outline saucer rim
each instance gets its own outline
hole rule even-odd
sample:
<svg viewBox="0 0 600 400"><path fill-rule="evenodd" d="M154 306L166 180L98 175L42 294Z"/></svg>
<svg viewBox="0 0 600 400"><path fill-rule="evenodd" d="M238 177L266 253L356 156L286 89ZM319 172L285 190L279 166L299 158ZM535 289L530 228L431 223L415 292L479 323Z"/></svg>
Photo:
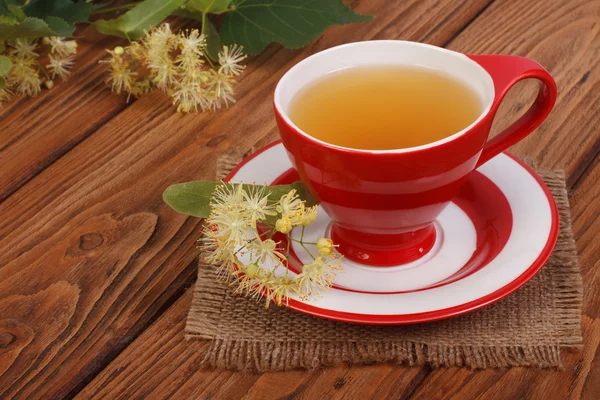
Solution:
<svg viewBox="0 0 600 400"><path fill-rule="evenodd" d="M410 314L396 314L384 315L360 314L319 308L306 303L291 299L284 305L288 308L305 314L336 321L372 325L404 325L441 320L469 313L487 306L515 292L537 274L551 255L558 238L559 230L559 218L558 209L554 197L541 177L529 166L506 150L504 153L518 164L533 177L542 190L548 201L551 213L551 226L546 243L536 260L520 275L508 284L495 291L470 302L447 308ZM265 151L282 143L280 139L255 151L243 159L223 180L228 181L232 179L242 167Z"/></svg>

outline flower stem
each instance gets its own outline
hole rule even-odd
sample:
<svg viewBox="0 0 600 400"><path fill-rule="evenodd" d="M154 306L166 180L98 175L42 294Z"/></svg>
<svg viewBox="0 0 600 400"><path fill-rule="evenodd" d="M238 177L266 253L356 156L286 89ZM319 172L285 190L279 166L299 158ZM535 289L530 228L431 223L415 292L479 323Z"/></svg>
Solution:
<svg viewBox="0 0 600 400"><path fill-rule="evenodd" d="M316 259L308 249L305 245L305 242L303 241L305 230L305 226L303 226L302 229L301 233L301 237L299 241L294 239L291 239L300 243L303 248L309 255L313 260L317 260Z"/></svg>
<svg viewBox="0 0 600 400"><path fill-rule="evenodd" d="M289 266L290 248L291 240L288 240L292 238L290 233L287 234L288 239L287 242L286 259L286 278L289 274Z"/></svg>
<svg viewBox="0 0 600 400"><path fill-rule="evenodd" d="M318 243L314 242L307 242L305 241L292 238L290 239L292 240L299 243L304 244L316 245Z"/></svg>
<svg viewBox="0 0 600 400"><path fill-rule="evenodd" d="M239 248L239 249L235 251L233 255L237 255L239 252L245 248L247 247L245 245Z"/></svg>
<svg viewBox="0 0 600 400"><path fill-rule="evenodd" d="M304 249L309 255L313 260L317 260L316 259L309 250L303 243L300 243L301 245Z"/></svg>
<svg viewBox="0 0 600 400"><path fill-rule="evenodd" d="M48 73L44 67L38 59L38 70L39 70L45 75L46 79L50 80L50 77Z"/></svg>

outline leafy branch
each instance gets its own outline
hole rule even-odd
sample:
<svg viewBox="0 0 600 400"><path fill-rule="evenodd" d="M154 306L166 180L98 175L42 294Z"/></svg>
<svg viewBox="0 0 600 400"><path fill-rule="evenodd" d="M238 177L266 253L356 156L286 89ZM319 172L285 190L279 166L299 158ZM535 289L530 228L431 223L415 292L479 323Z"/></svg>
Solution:
<svg viewBox="0 0 600 400"><path fill-rule="evenodd" d="M210 203L212 196L218 186L225 185L221 182L207 181L192 181L190 182L175 184L168 187L163 194L163 201L177 212L200 218L208 218L211 210ZM302 182L298 181L293 184L268 186L269 196L269 200L276 203L282 197L294 189L301 200L302 199L307 207L315 206L317 202ZM262 187L262 185L243 184L243 189L250 192Z"/></svg>
<svg viewBox="0 0 600 400"><path fill-rule="evenodd" d="M100 33L135 40L139 39L147 32L170 16L176 16L197 21L202 25L202 32L206 37L209 56L215 61L222 43L226 45L242 45L246 54L259 54L270 42L277 42L288 48L297 48L305 46L331 26L366 21L373 17L357 14L340 0L146 0L116 5L106 2L92 5L91 1L73 0L0 0L0 41L22 38L35 38L51 36L72 36L77 23L88 22L93 24ZM219 30L208 16L218 16L222 18ZM94 15L99 15L105 18L92 21Z"/></svg>

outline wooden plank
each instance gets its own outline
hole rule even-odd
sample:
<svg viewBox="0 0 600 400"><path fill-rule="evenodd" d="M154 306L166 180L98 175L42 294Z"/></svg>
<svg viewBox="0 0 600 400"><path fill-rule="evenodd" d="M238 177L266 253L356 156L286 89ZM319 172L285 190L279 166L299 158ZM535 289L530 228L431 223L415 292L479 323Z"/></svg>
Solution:
<svg viewBox="0 0 600 400"><path fill-rule="evenodd" d="M43 90L39 95L32 97L16 97L0 110L0 163L3 167L0 171L0 203L40 172L76 146L135 100L131 98L128 104L126 95L116 96L105 83L107 66L98 62L107 57L106 50L126 42L122 39L101 35L91 26L76 32L78 44L78 52L75 57L71 75L67 81L57 82L52 90ZM191 26L191 22L171 18L170 23L174 28Z"/></svg>
<svg viewBox="0 0 600 400"><path fill-rule="evenodd" d="M463 32L450 43L448 48L467 53L494 53L526 56L540 62L555 78L559 91L557 103L549 117L535 132L511 150L517 154L533 158L544 168L565 168L569 176L579 176L600 151L600 136L596 124L592 123L600 118L600 31L600 24L595 16L600 15L600 0L550 1L528 1L508 0L494 3ZM494 125L495 132L504 127L525 111L534 98L537 90L537 81L526 81L517 85L504 100Z"/></svg>
<svg viewBox="0 0 600 400"><path fill-rule="evenodd" d="M600 188L597 183L600 176L599 155L600 136L596 127L600 116L597 112L600 102L600 24L590 15L600 15L600 2L583 0L565 3L560 1L500 2L494 4L450 44L451 48L464 51L518 54L536 59L548 68L556 79L559 89L558 102L549 119L533 134L514 148L515 153L535 158L541 166L552 168L566 168L570 186L574 191L571 197L574 233L580 255L584 276L584 315L583 320L584 350L569 352L565 358L565 371L549 371L521 368L507 370L490 370L475 372L456 368L432 372L414 394L415 399L444 398L462 399L467 398L500 399L518 398L537 399L555 398L566 399L600 399L598 368L600 364L600 296L596 289L600 283L599 263L600 247L597 238L600 232ZM528 104L537 86L527 82L511 92L502 107L498 125L504 126Z"/></svg>
<svg viewBox="0 0 600 400"><path fill-rule="evenodd" d="M311 399L318 398L338 399L360 394L360 398L403 398L410 393L411 388L421 380L429 369L411 368L389 364L374 366L342 366L314 371L289 371L257 375L220 370L209 370L199 366L206 346L206 341L185 341L183 334L186 316L191 300L191 291L187 293L129 346L87 386L77 395L78 399L102 398L113 399L146 398L216 398L220 399L301 398Z"/></svg>
<svg viewBox="0 0 600 400"><path fill-rule="evenodd" d="M83 140L127 106L125 98L112 94L104 83L106 76L106 66L97 62L106 56L105 48L110 48L123 41L116 38L102 37L95 32L94 28L90 27L81 32L82 38L78 40L78 51L70 78L64 82L57 82L53 90L43 90L39 95L29 98L14 99L0 110L0 166L0 203L34 176Z"/></svg>
<svg viewBox="0 0 600 400"><path fill-rule="evenodd" d="M515 368L508 370L489 370L475 372L457 368L435 371L425 380L423 385L415 392L415 399L429 399L434 398L453 399L474 398L497 399L522 398L545 400L550 392L556 399L600 399L600 307L600 296L597 289L600 285L600 244L598 240L600 229L600 157L596 157L590 171L586 173L584 179L571 196L573 229L579 251L584 283L584 299L582 323L584 342L583 350L575 350L565 353L565 370L542 370L522 368Z"/></svg>
<svg viewBox="0 0 600 400"><path fill-rule="evenodd" d="M194 276L194 242L200 231L198 220L173 213L161 201L161 191L172 182L213 177L215 157L228 148L246 149L276 131L271 105L271 95L277 80L289 67L310 54L339 43L374 38L382 32L389 38L405 38L442 44L455 33L439 24L447 19L450 27L457 30L488 3L484 0L463 3L409 1L393 4L380 0L357 5L360 13L377 13L379 18L367 24L337 27L302 51L281 50L276 45L252 60L237 89L238 104L228 110L210 114L177 115L166 98L157 93L145 96L120 113L6 199L0 211L0 293L6 302L26 296L45 299L44 291L59 283L70 289L64 297L50 296L59 307L55 319L57 327L52 334L34 324L35 314L25 312L11 317L7 324L19 322L24 340L10 342L2 335L9 344L20 343L18 348L8 347L13 355L3 366L4 372L0 377L0 397L21 397L54 398L73 395L141 333L181 292ZM150 360L140 374L151 371L146 382L156 379L156 360ZM187 380L197 368L197 361L191 360L187 372L177 379ZM134 391L146 392L144 384L140 382ZM180 384L174 381L166 389L170 392ZM181 336L181 327L173 331ZM127 361L132 365L141 359ZM214 381L212 374L206 385ZM233 390L238 381L232 380Z"/></svg>
<svg viewBox="0 0 600 400"><path fill-rule="evenodd" d="M357 398L407 397L413 390L410 382L426 382L423 386L417 388L414 394L417 398L468 398L473 395L478 395L482 398L506 398L545 394L588 393L593 386L584 379L599 362L594 358L598 344L598 321L586 317L584 324L586 343L585 358L581 360L581 353L576 351L568 355L567 364L571 367L566 371L556 371L552 372L526 369L494 370L475 372L463 369L452 369L435 371L424 381L423 369L394 367L393 371L401 377L390 373L388 365L369 367L341 367L316 373L303 372L268 374L261 376L248 392L247 398L275 397L279 396L308 398L323 393L335 397L335 387L340 387ZM514 150L518 153L541 157L540 151L534 146L540 146L551 154L557 154L563 144L560 137L552 139L558 141L553 143L543 135L553 134L557 127L565 126L569 113L564 112L558 115L556 110L553 115L556 122L549 121L535 134L534 139L529 139ZM521 93L514 91L507 100L499 116L500 126L513 118L515 113L523 108L534 87L524 85L529 92ZM137 370L137 366L132 368L131 364L140 354L130 355L128 349L99 376L109 376L111 371L121 368ZM194 387L197 391L191 393L201 398L216 394L212 390L205 391L206 371L193 374L193 384L185 383L185 387ZM550 167L565 166L573 171L581 158L577 156L558 160L547 157L539 160L544 165ZM478 20L462 34L479 37L478 32L470 31L478 24L485 26L498 16L498 11L493 6L481 16L482 24ZM470 52L515 52L505 49L470 49L468 41L460 48L461 35L452 43L451 47ZM568 79L572 76L564 72L558 80L561 87L572 84L587 96L593 96L593 91L587 87L579 88L580 84ZM345 379L351 371L367 371L372 385L365 385L363 379L357 383ZM560 98L558 108L565 102L573 107L581 101L576 96ZM593 132L584 132L584 137L579 139L584 146L593 143ZM593 244L592 238L599 232L599 227L587 231L588 241ZM83 399L90 388L102 386L101 381L95 380L82 393ZM234 385L241 375L233 375L227 382ZM597 250L593 250L590 255L582 255L583 259L597 257ZM229 392L217 392L217 398L227 398ZM150 328L142 337L157 335ZM520 33L519 29L509 25L506 29ZM116 395L119 391L107 391L107 397ZM587 214L588 217L598 215L600 211L595 209L595 214ZM160 392L151 392L158 397L163 397ZM597 303L590 304L591 308L598 308ZM373 394L373 386L381 386ZM553 74L557 72L546 64ZM574 216L578 209L575 202ZM135 387L131 378L126 379ZM526 19L524 25L532 23ZM531 13L530 18L538 14ZM586 183L585 190L590 190ZM135 342L131 349L137 347ZM170 309L164 317L170 314Z"/></svg>

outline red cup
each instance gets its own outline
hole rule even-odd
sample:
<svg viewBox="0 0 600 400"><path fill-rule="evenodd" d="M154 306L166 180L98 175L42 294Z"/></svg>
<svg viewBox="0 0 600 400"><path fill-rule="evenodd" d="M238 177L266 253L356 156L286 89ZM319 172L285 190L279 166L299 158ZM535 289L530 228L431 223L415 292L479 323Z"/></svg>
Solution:
<svg viewBox="0 0 600 400"><path fill-rule="evenodd" d="M308 57L290 69L277 84L274 97L274 108L281 137L290 159L301 179L333 221L331 235L343 256L364 264L379 266L397 265L416 260L427 253L435 242L436 232L433 222L449 203L473 170L527 136L547 117L555 102L557 94L556 84L547 71L536 62L522 57L498 55L466 55L429 45L403 41L366 41L337 46ZM461 131L437 141L416 147L388 150L368 150L348 148L320 141L299 129L289 117L290 104L295 95L308 84L334 71L355 66L395 64L431 67L456 78L468 85L479 97L483 105L481 114L471 125ZM535 78L542 82L535 102L526 113L501 133L488 141L488 137L494 117L504 96L515 83L525 78Z"/></svg>

